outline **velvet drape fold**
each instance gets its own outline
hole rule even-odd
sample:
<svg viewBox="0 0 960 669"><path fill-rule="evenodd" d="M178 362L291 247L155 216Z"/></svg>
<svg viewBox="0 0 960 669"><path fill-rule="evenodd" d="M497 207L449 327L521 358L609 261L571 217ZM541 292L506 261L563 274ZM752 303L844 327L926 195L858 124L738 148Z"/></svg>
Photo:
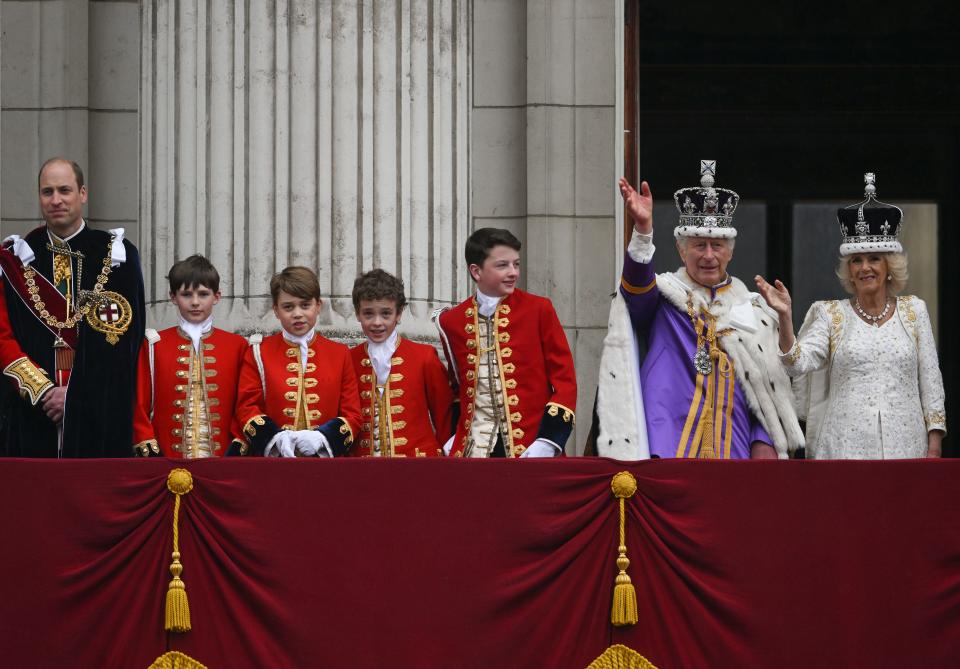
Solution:
<svg viewBox="0 0 960 669"><path fill-rule="evenodd" d="M183 463L160 459L75 461L7 460L0 462L3 588L0 592L0 656L5 666L145 668L167 650L179 651L213 669L223 667L585 667L613 644L624 644L660 667L955 667L960 659L960 528L953 509L960 464L950 461L860 462L617 462L604 459L572 458L549 461L343 460L220 460ZM609 486L614 473L627 470L637 478L638 491L627 503L626 536L640 622L620 629L609 624L618 542L618 510ZM181 499L179 543L193 630L182 634L164 632L164 600L170 578L173 497L165 488L168 472L181 465L192 472L194 489Z"/></svg>

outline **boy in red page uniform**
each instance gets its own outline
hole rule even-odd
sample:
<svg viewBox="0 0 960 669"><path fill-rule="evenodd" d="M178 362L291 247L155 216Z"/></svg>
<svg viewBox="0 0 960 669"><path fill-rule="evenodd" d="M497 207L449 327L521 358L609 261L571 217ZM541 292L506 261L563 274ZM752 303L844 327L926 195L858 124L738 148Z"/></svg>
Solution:
<svg viewBox="0 0 960 669"><path fill-rule="evenodd" d="M220 300L219 275L215 267L204 256L194 255L173 265L169 271L170 299L179 309L179 325L159 332L147 328L145 345L140 348L138 375L138 393L134 408L134 453L141 456L159 455L178 458L199 458L225 455L232 440L239 439L240 433L234 411L239 370L248 342L241 336L213 327L213 308Z"/></svg>
<svg viewBox="0 0 960 669"><path fill-rule="evenodd" d="M281 332L262 339L253 336L241 368L236 411L238 419L243 426L243 443L230 454L292 457L297 456L331 457L344 455L351 448L360 423L359 394L348 347L325 338L314 330L321 309L320 288L316 274L308 268L292 266L271 277L270 286L274 312L281 325Z"/></svg>
<svg viewBox="0 0 960 669"><path fill-rule="evenodd" d="M451 370L458 381L461 412L454 438L445 449L453 457L552 457L561 454L574 424L577 389L573 359L562 327L550 300L516 289L520 271L520 241L506 229L481 228L467 239L465 254L471 276L476 283L477 293L456 307L442 310L435 317Z"/></svg>
<svg viewBox="0 0 960 669"><path fill-rule="evenodd" d="M356 278L352 295L356 315L367 341L351 349L354 370L359 381L362 418L359 448L354 450L354 455L392 457L422 457L442 455L442 447L451 434L451 415L453 398L446 372L434 347L401 338L397 329L406 302L403 282L382 269L375 269Z"/></svg>

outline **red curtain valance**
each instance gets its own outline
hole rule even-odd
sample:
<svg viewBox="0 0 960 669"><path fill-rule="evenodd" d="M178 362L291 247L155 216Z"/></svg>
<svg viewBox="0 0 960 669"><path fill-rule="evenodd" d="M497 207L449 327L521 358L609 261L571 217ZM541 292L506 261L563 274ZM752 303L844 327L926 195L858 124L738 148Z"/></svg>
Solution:
<svg viewBox="0 0 960 669"><path fill-rule="evenodd" d="M186 463L162 460L0 461L0 508L4 509L0 617L0 657L4 666L145 668L167 651L178 651L212 669L308 667L586 667L612 644L623 644L662 669L685 667L956 667L960 661L960 526L952 511L960 480L960 462L715 462L659 461L625 464L603 459L571 458L549 461L340 460L223 460ZM611 600L617 571L618 507L610 487L613 475L625 469L637 477L637 492L625 503L630 578L636 588L640 622L627 628L610 626ZM180 500L178 539L193 629L182 634L164 632L164 600L170 580L173 498L166 477L175 466L188 468L194 488Z"/></svg>

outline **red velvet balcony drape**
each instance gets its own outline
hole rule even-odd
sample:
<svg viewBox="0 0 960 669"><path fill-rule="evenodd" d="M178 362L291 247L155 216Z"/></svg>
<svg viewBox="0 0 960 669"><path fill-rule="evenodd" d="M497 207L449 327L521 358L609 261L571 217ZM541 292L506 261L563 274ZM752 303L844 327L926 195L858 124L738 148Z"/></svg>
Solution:
<svg viewBox="0 0 960 669"><path fill-rule="evenodd" d="M166 488L167 473L183 463L163 460L0 461L0 507L3 511L0 606L0 661L5 667L145 667L167 650L179 650L209 667L585 667L614 642L632 648L660 667L954 667L960 665L960 526L952 509L960 480L960 462L708 462L662 461L635 463L573 458L551 461L341 460L224 460L188 463L195 487L182 501L179 542L194 629L182 635L163 632L163 605L169 579L173 498ZM609 625L618 525L610 478L625 469L637 476L638 493L628 501L627 542L641 619L634 627L614 629Z"/></svg>

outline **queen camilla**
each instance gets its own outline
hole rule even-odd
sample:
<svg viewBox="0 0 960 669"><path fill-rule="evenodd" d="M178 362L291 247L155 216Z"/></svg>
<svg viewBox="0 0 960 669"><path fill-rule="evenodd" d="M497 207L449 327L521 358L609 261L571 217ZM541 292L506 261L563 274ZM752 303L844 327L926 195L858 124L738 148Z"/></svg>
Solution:
<svg viewBox="0 0 960 669"><path fill-rule="evenodd" d="M867 173L864 202L837 210L842 236L837 274L850 299L817 301L809 309L797 339L794 335L789 291L778 279L772 286L759 276L755 280L764 299L780 316L780 360L790 377L802 379L794 384L801 410L807 417L806 442L807 457L818 459L874 459L940 457L942 436L946 433L943 384L929 316L924 301L914 296L898 296L908 280L907 259L899 242L903 210L877 200L874 174Z"/></svg>

